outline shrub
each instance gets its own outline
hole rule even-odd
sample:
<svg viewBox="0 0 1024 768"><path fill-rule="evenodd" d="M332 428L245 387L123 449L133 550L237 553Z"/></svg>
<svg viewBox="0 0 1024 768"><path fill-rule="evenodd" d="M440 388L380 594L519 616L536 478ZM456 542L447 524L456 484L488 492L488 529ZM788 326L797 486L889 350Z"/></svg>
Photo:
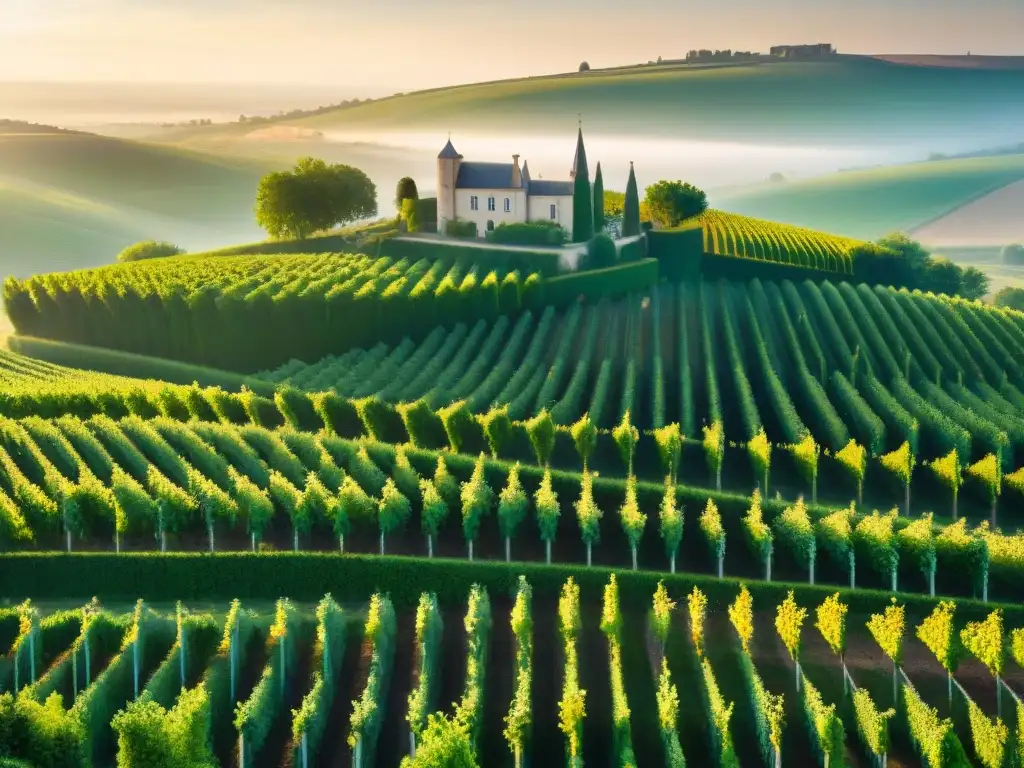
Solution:
<svg viewBox="0 0 1024 768"><path fill-rule="evenodd" d="M587 243L586 252L579 262L580 269L596 269L609 267L615 265L618 257L618 253L614 241L606 233L598 233Z"/></svg>
<svg viewBox="0 0 1024 768"><path fill-rule="evenodd" d="M645 202L653 219L666 227L675 227L685 220L701 214L707 209L708 203L706 193L690 184L679 181L668 181L662 180L647 188L645 195Z"/></svg>
<svg viewBox="0 0 1024 768"><path fill-rule="evenodd" d="M117 258L118 262L129 262L153 258L175 256L186 252L172 243L152 240L144 240L127 247L118 254Z"/></svg>
<svg viewBox="0 0 1024 768"><path fill-rule="evenodd" d="M557 223L545 220L527 222L500 223L493 231L487 233L487 240L497 243L520 245L548 245L557 246L566 243L569 238L568 232Z"/></svg>
<svg viewBox="0 0 1024 768"><path fill-rule="evenodd" d="M445 229L444 234L450 237L461 238L474 238L478 237L477 226L475 222L459 220L460 219L450 219L445 222Z"/></svg>

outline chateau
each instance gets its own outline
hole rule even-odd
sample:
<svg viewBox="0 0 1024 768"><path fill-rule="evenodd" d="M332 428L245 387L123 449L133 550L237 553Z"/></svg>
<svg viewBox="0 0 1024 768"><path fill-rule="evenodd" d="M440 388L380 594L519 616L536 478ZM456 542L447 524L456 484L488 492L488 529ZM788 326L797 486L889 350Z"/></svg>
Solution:
<svg viewBox="0 0 1024 768"><path fill-rule="evenodd" d="M567 180L531 179L526 160L520 167L518 154L512 155L512 163L465 161L449 140L437 157L437 188L438 232L444 232L446 222L455 219L474 222L480 237L501 223L546 220L556 222L572 235L573 223L573 191L576 168L584 153L583 136L580 128L572 169Z"/></svg>

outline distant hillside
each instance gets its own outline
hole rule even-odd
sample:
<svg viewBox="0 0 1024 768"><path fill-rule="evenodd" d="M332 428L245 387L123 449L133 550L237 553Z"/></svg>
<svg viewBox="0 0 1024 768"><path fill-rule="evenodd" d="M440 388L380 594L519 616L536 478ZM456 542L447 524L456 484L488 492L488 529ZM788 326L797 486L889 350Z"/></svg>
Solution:
<svg viewBox="0 0 1024 768"><path fill-rule="evenodd" d="M801 181L768 183L715 198L714 205L730 211L866 239L874 239L894 230L911 231L943 217L961 207L1024 178L1024 154L924 162L839 173Z"/></svg>
<svg viewBox="0 0 1024 768"><path fill-rule="evenodd" d="M0 129L0 233L0 277L95 265L110 261L122 247L144 237L171 239L185 247L216 246L258 236L252 211L257 181L266 169L251 161L79 133L9 123Z"/></svg>
<svg viewBox="0 0 1024 768"><path fill-rule="evenodd" d="M369 101L278 124L324 131L489 131L541 133L571 129L580 113L590 132L803 144L811 137L817 145L885 142L962 141L968 136L977 146L1020 139L1011 127L1024 121L1024 71L907 66L855 55L822 62L768 62L737 65L652 65L504 81L431 90ZM245 136L253 126L233 124L186 129L173 135L176 140L193 142Z"/></svg>

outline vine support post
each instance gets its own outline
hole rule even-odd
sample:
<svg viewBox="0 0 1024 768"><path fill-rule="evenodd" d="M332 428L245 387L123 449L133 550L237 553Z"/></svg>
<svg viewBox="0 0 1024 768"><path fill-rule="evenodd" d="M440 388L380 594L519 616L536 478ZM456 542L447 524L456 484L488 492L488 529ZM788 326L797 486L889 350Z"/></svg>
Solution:
<svg viewBox="0 0 1024 768"><path fill-rule="evenodd" d="M670 573L675 574L676 570L676 554L673 552L670 556Z"/></svg>
<svg viewBox="0 0 1024 768"><path fill-rule="evenodd" d="M380 555L384 555L385 551L385 535L383 531L381 531L379 537L379 551Z"/></svg>
<svg viewBox="0 0 1024 768"><path fill-rule="evenodd" d="M632 570L637 571L637 549L635 545L631 546L632 562Z"/></svg>
<svg viewBox="0 0 1024 768"><path fill-rule="evenodd" d="M339 552L340 554L344 554L344 534L339 534Z"/></svg>
<svg viewBox="0 0 1024 768"><path fill-rule="evenodd" d="M302 735L301 746L302 764L302 768L308 768L308 740L307 733L304 731Z"/></svg>
<svg viewBox="0 0 1024 768"><path fill-rule="evenodd" d="M848 559L850 583L850 588L855 590L856 577L855 556L855 552L852 545L848 552Z"/></svg>
<svg viewBox="0 0 1024 768"><path fill-rule="evenodd" d="M551 563L551 543L550 539L545 541L546 557L546 562L549 566Z"/></svg>
<svg viewBox="0 0 1024 768"><path fill-rule="evenodd" d="M511 554L510 537L506 536L505 541L505 556L506 562L511 562Z"/></svg>
<svg viewBox="0 0 1024 768"><path fill-rule="evenodd" d="M252 534L251 532L251 550L252 552L256 552L256 535L254 531Z"/></svg>
<svg viewBox="0 0 1024 768"><path fill-rule="evenodd" d="M299 549L299 537L297 527L293 533L293 551L297 552Z"/></svg>
<svg viewBox="0 0 1024 768"><path fill-rule="evenodd" d="M766 560L765 581L771 583L772 565L772 551L769 549Z"/></svg>
<svg viewBox="0 0 1024 768"><path fill-rule="evenodd" d="M468 542L468 560L473 562L473 555L474 543L471 538Z"/></svg>
<svg viewBox="0 0 1024 768"><path fill-rule="evenodd" d="M587 565L589 568L592 564L592 545L588 541L587 546Z"/></svg>
<svg viewBox="0 0 1024 768"><path fill-rule="evenodd" d="M930 597L934 598L936 594L936 589L935 585L936 577L936 565L933 561L930 566L929 573L929 581Z"/></svg>
<svg viewBox="0 0 1024 768"><path fill-rule="evenodd" d="M718 578L721 579L723 578L724 564L724 557L721 553L718 557Z"/></svg>
<svg viewBox="0 0 1024 768"><path fill-rule="evenodd" d="M427 540L428 558L433 558L433 534L427 534Z"/></svg>

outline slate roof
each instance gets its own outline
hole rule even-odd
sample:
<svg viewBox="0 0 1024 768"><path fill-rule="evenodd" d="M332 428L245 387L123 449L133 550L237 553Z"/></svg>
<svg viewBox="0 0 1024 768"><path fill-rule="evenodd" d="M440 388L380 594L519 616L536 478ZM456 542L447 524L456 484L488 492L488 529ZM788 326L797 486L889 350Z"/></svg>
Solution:
<svg viewBox="0 0 1024 768"><path fill-rule="evenodd" d="M538 179L529 181L528 192L529 195L545 196L573 196L573 181L545 180Z"/></svg>
<svg viewBox="0 0 1024 768"><path fill-rule="evenodd" d="M464 161L459 166L459 171L455 187L462 189L507 189L511 187L513 168L512 163L468 162Z"/></svg>
<svg viewBox="0 0 1024 768"><path fill-rule="evenodd" d="M449 139L444 147L437 157L440 159L461 159L462 157L455 149L450 139Z"/></svg>

